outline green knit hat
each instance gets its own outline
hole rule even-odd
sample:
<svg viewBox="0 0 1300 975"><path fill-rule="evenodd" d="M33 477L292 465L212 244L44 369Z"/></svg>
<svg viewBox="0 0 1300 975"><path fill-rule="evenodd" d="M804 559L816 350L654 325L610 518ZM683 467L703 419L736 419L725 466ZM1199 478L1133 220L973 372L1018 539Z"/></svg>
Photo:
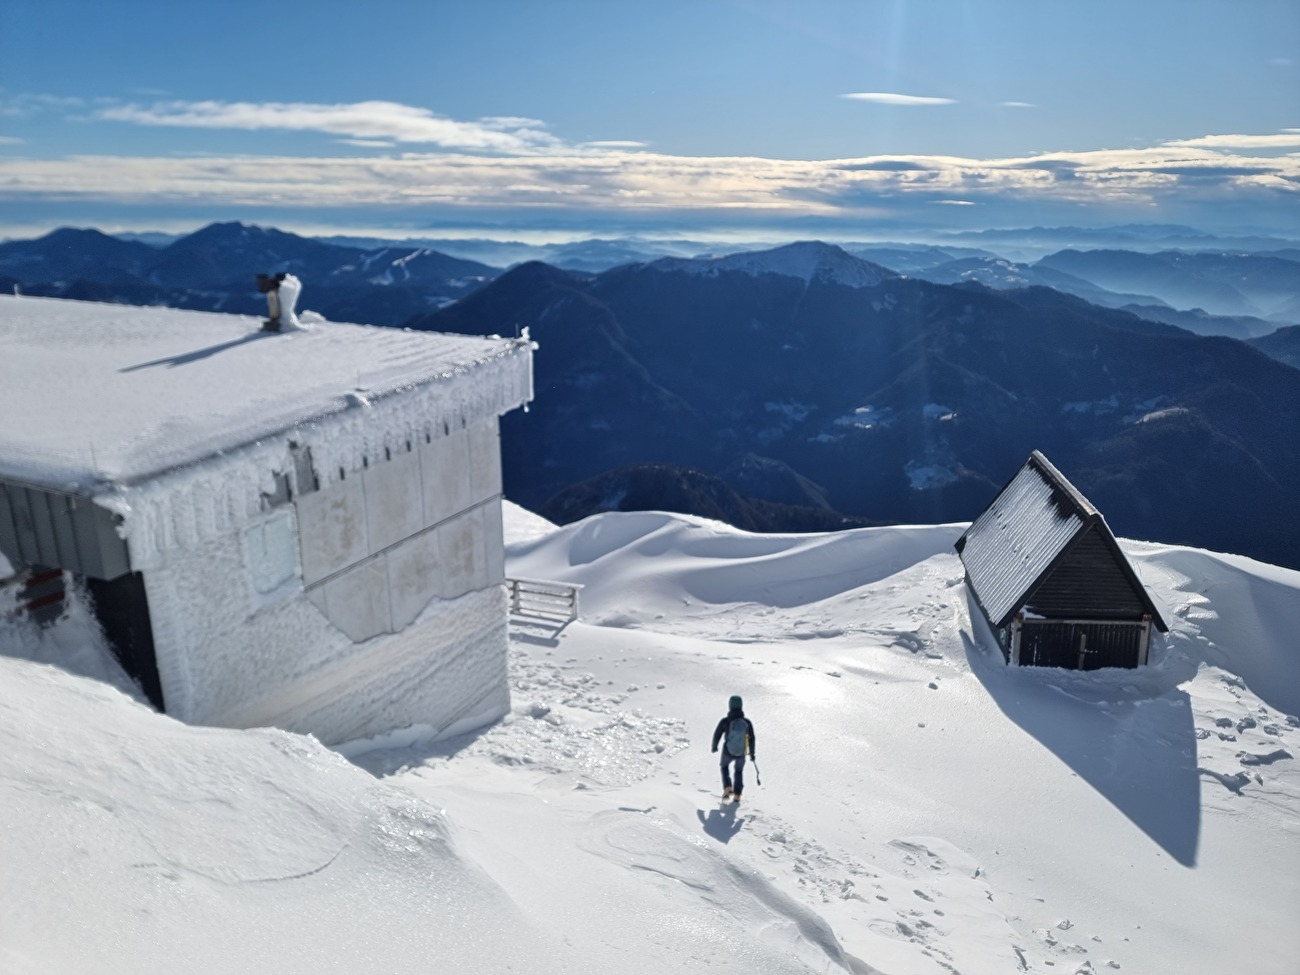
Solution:
<svg viewBox="0 0 1300 975"><path fill-rule="evenodd" d="M734 710L743 710L743 702L741 696L737 695L732 695L729 700L729 709Z"/></svg>

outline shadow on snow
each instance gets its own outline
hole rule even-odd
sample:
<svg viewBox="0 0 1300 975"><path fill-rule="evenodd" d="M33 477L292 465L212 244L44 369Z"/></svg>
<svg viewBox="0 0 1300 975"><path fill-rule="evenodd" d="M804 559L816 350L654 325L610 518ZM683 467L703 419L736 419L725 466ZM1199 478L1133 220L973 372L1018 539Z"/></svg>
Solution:
<svg viewBox="0 0 1300 975"><path fill-rule="evenodd" d="M971 615L979 645L963 632L966 654L972 670L1004 715L1052 752L1181 865L1195 867L1200 831L1200 778L1191 698L1177 685L1195 674L1195 664L1189 673L1174 673L1180 667L1081 672L1005 665L993 639L972 604Z"/></svg>
<svg viewBox="0 0 1300 975"><path fill-rule="evenodd" d="M744 823L744 817L735 815L734 807L728 806L712 809L707 814L702 810L697 809L697 816L706 834L724 844L728 843L741 829Z"/></svg>
<svg viewBox="0 0 1300 975"><path fill-rule="evenodd" d="M141 363L120 369L119 372L127 373L149 368L164 366L171 368L189 364L250 342L281 334L268 331L260 331L250 333L234 340L186 353Z"/></svg>

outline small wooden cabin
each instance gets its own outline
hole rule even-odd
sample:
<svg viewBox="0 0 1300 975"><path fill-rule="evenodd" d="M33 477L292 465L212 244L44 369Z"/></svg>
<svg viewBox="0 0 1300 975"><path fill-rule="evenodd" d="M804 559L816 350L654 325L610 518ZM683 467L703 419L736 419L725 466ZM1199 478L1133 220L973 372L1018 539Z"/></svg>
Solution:
<svg viewBox="0 0 1300 975"><path fill-rule="evenodd" d="M1016 475L1009 481L954 545L965 567L965 580L1009 663L1086 670L1108 667L1133 668L1147 664L1151 627L1167 633L1167 625L1098 510L1036 449Z"/></svg>

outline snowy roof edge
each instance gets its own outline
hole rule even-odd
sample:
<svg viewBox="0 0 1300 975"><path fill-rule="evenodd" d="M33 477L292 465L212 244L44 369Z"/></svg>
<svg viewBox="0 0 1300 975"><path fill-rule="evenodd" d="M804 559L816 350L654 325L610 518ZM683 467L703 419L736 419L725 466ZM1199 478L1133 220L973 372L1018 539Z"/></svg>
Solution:
<svg viewBox="0 0 1300 975"><path fill-rule="evenodd" d="M491 416L499 416L533 399L531 353L535 345L525 337L513 340L497 355L463 368L382 392L372 399L357 395L337 410L321 413L239 446L125 483L108 483L90 499L121 517L119 532L129 543L133 568L147 568L162 552L191 545L245 525L265 512L264 498L276 492L275 476L292 470L291 442L312 448L312 464L323 488L366 465L372 459L422 437L435 438Z"/></svg>

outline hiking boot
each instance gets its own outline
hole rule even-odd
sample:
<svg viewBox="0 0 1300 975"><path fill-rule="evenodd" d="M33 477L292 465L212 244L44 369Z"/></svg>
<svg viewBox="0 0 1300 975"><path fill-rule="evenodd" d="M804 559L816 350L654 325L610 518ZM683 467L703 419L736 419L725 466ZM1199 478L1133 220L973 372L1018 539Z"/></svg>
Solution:
<svg viewBox="0 0 1300 975"><path fill-rule="evenodd" d="M734 804L739 804L741 800L741 797L739 793L733 793L732 798Z"/></svg>

